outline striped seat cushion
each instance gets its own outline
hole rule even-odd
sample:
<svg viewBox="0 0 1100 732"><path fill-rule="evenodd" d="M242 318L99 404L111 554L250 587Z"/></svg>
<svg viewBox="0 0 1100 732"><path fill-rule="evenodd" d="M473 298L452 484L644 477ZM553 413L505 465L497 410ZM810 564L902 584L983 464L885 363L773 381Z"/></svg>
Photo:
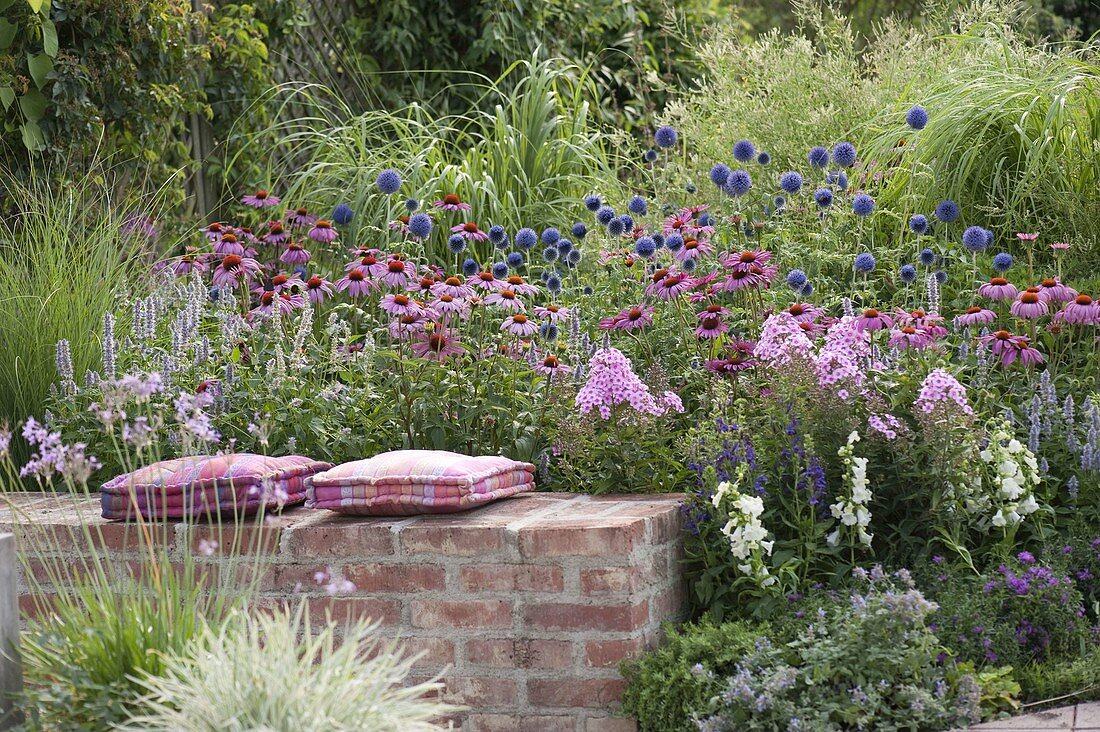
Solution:
<svg viewBox="0 0 1100 732"><path fill-rule="evenodd" d="M305 499L307 487L314 474L332 467L332 464L301 456L272 457L245 453L181 458L157 462L108 481L101 488L102 516L109 519L134 519L139 515L147 519L249 515L268 503L278 507L301 504Z"/></svg>
<svg viewBox="0 0 1100 732"><path fill-rule="evenodd" d="M365 515L404 515L457 512L504 497L534 489L534 465L497 456L469 456L439 450L404 450L380 454L371 458L344 464L315 475L308 492L307 507L327 509L342 513Z"/></svg>

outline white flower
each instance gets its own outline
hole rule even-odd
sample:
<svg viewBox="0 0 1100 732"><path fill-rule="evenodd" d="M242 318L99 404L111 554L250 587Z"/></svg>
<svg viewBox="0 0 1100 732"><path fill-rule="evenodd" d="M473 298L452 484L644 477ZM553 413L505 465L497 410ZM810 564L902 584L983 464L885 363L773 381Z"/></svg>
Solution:
<svg viewBox="0 0 1100 732"><path fill-rule="evenodd" d="M831 546L836 546L839 542L840 529L832 531L826 538L826 543Z"/></svg>
<svg viewBox="0 0 1100 732"><path fill-rule="evenodd" d="M1002 512L998 511L992 518L992 525L998 527L1002 527L1006 526L1007 522L1005 517Z"/></svg>

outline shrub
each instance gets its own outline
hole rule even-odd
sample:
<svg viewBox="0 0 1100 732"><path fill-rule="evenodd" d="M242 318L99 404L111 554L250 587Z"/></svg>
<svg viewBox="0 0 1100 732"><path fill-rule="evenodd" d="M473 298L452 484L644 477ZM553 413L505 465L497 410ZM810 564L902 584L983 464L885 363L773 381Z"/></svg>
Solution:
<svg viewBox="0 0 1100 732"><path fill-rule="evenodd" d="M1027 664L1015 670L1015 676L1020 685L1024 699L1032 705L1059 706L1069 703L1100 699L1100 643L1094 641L1084 654L1053 659L1040 663Z"/></svg>

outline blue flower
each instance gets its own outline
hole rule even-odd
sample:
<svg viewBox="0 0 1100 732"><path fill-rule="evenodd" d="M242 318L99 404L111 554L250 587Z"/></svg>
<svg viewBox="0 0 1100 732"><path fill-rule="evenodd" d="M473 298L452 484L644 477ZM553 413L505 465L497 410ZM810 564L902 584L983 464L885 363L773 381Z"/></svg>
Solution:
<svg viewBox="0 0 1100 732"><path fill-rule="evenodd" d="M655 141L658 146L664 148L669 148L675 145L678 140L678 133L672 126L662 126L655 132Z"/></svg>
<svg viewBox="0 0 1100 732"><path fill-rule="evenodd" d="M569 253L569 252L574 250L573 244L570 240L562 238L564 239L559 239L555 246L558 250L560 255L563 257Z"/></svg>
<svg viewBox="0 0 1100 732"><path fill-rule="evenodd" d="M480 267L476 260L468 258L463 261L462 268L463 274L468 277L472 276L478 273Z"/></svg>
<svg viewBox="0 0 1100 732"><path fill-rule="evenodd" d="M410 218L408 224L409 233L413 236L419 239L428 239L432 230L432 220L428 214L422 212L413 214Z"/></svg>
<svg viewBox="0 0 1100 732"><path fill-rule="evenodd" d="M995 237L994 233L991 230L985 229L987 240L987 245L991 245L994 241Z"/></svg>
<svg viewBox="0 0 1100 732"><path fill-rule="evenodd" d="M635 243L635 251L639 256L647 258L653 256L656 250L656 245L652 237L648 236L641 236Z"/></svg>
<svg viewBox="0 0 1100 732"><path fill-rule="evenodd" d="M832 154L832 159L835 164L841 167L850 167L854 165L856 161L856 151L853 145L848 142L840 142L835 145Z"/></svg>
<svg viewBox="0 0 1100 732"><path fill-rule="evenodd" d="M505 261L508 266L513 269L518 269L524 266L525 262L525 258L522 252L515 251L508 254Z"/></svg>
<svg viewBox="0 0 1100 732"><path fill-rule="evenodd" d="M786 203L786 198L780 195L774 196L773 202L777 211L781 210L785 207Z"/></svg>
<svg viewBox="0 0 1100 732"><path fill-rule="evenodd" d="M990 243L987 231L983 228L978 226L971 226L964 231L962 237L962 244L968 250L975 253L985 250Z"/></svg>
<svg viewBox="0 0 1100 732"><path fill-rule="evenodd" d="M658 249L664 247L665 243L665 238L662 234L658 233L654 233L652 236L655 245Z"/></svg>
<svg viewBox="0 0 1100 732"><path fill-rule="evenodd" d="M515 239L515 244L522 249L530 249L537 243L538 237L535 231L530 228L523 228L516 232Z"/></svg>
<svg viewBox="0 0 1100 732"><path fill-rule="evenodd" d="M875 257L866 251L857 255L854 260L854 267L856 271L866 274L874 270L876 263Z"/></svg>
<svg viewBox="0 0 1100 732"><path fill-rule="evenodd" d="M594 194L584 197L584 206L590 211L595 212L600 209L602 203L600 197Z"/></svg>
<svg viewBox="0 0 1100 732"><path fill-rule="evenodd" d="M633 231L635 223L633 217L625 213L619 216L619 220L622 222L624 231L629 232Z"/></svg>
<svg viewBox="0 0 1100 732"><path fill-rule="evenodd" d="M793 171L789 171L782 174L780 181L780 187L789 194L797 194L801 189L803 182L803 177L797 172Z"/></svg>
<svg viewBox="0 0 1100 732"><path fill-rule="evenodd" d="M807 298L811 296L814 292L814 287L811 282L807 281L802 286L799 291L799 295L803 298Z"/></svg>
<svg viewBox="0 0 1100 732"><path fill-rule="evenodd" d="M448 239L448 247L452 253L460 253L464 251L467 245L466 240L461 234L456 233L450 235Z"/></svg>
<svg viewBox="0 0 1100 732"><path fill-rule="evenodd" d="M798 290L805 284L808 278L805 272L800 269L793 269L788 274L786 278L786 283L793 289Z"/></svg>
<svg viewBox="0 0 1100 732"><path fill-rule="evenodd" d="M993 268L997 271L1002 273L1008 271L1012 266L1014 262L1013 258L1009 253L1001 252L994 256L992 263Z"/></svg>
<svg viewBox="0 0 1100 732"><path fill-rule="evenodd" d="M731 196L740 197L749 191L752 185L752 181L750 176L745 170L738 170L731 173L723 188L724 192Z"/></svg>
<svg viewBox="0 0 1100 732"><path fill-rule="evenodd" d="M936 254L929 248L924 248L919 255L919 260L923 266L930 267L936 262Z"/></svg>
<svg viewBox="0 0 1100 732"><path fill-rule="evenodd" d="M502 279L508 276L509 267L503 262L496 262L492 264L491 269L494 277L498 279Z"/></svg>
<svg viewBox="0 0 1100 732"><path fill-rule="evenodd" d="M332 220L336 225L346 225L353 219L353 212L351 207L346 204L340 204L333 209Z"/></svg>
<svg viewBox="0 0 1100 732"><path fill-rule="evenodd" d="M685 185L685 191L690 194L695 194L697 191L697 187L692 183L690 182Z"/></svg>
<svg viewBox="0 0 1100 732"><path fill-rule="evenodd" d="M646 215L648 210L646 201L641 195L636 195L632 197L628 203L628 210L637 215L642 216Z"/></svg>
<svg viewBox="0 0 1100 732"><path fill-rule="evenodd" d="M612 207L604 205L599 208L595 213L595 217L598 223L602 225L607 226L612 220L616 218L616 213Z"/></svg>
<svg viewBox="0 0 1100 732"><path fill-rule="evenodd" d="M584 295L588 295L588 296L592 295L594 291L592 287L587 285L583 287L582 291Z"/></svg>
<svg viewBox="0 0 1100 732"><path fill-rule="evenodd" d="M821 146L814 146L809 152L808 157L808 161L811 166L815 168L823 168L827 167L829 160L829 155L827 149Z"/></svg>
<svg viewBox="0 0 1100 732"><path fill-rule="evenodd" d="M832 205L833 199L833 192L826 188L818 188L814 194L814 200L818 207L822 209L827 208Z"/></svg>
<svg viewBox="0 0 1100 732"><path fill-rule="evenodd" d="M917 280L917 270L912 264L906 264L899 269L899 277L904 284L911 284Z"/></svg>
<svg viewBox="0 0 1100 732"><path fill-rule="evenodd" d="M929 117L926 110L919 105L915 105L906 113L906 122L913 130L921 130L927 125Z"/></svg>
<svg viewBox="0 0 1100 732"><path fill-rule="evenodd" d="M929 224L927 217L922 214L915 214L910 219L908 224L911 231L919 235L927 232Z"/></svg>
<svg viewBox="0 0 1100 732"><path fill-rule="evenodd" d="M379 173L376 179L376 185L380 192L387 195L395 193L401 188L402 181L399 173L392 169L385 169Z"/></svg>
<svg viewBox="0 0 1100 732"><path fill-rule="evenodd" d="M557 228L549 227L542 230L541 239L544 245L554 245L561 237L560 233Z"/></svg>
<svg viewBox="0 0 1100 732"><path fill-rule="evenodd" d="M647 149L643 155L644 162L650 163L654 162L658 159L658 154L656 150L652 149Z"/></svg>
<svg viewBox="0 0 1100 732"><path fill-rule="evenodd" d="M582 258L582 254L580 250L576 249L571 249L566 256L566 263L571 267L578 265Z"/></svg>
<svg viewBox="0 0 1100 732"><path fill-rule="evenodd" d="M709 173L709 178L716 186L720 187L724 186L728 178L732 171L727 165L720 163L716 163L711 169Z"/></svg>
<svg viewBox="0 0 1100 732"><path fill-rule="evenodd" d="M571 234L575 239L583 240L586 235L588 230L586 225L581 222L576 222L571 229Z"/></svg>
<svg viewBox="0 0 1100 732"><path fill-rule="evenodd" d="M502 225L497 224L490 227L487 233L490 241L495 245L499 245L505 242L507 238L505 229Z"/></svg>
<svg viewBox="0 0 1100 732"><path fill-rule="evenodd" d="M695 259L687 259L681 263L680 262L680 267L683 271L688 272L693 272L697 267L698 261Z"/></svg>
<svg viewBox="0 0 1100 732"><path fill-rule="evenodd" d="M419 201L414 198L408 198L404 203L406 210L410 213L415 212L419 207Z"/></svg>
<svg viewBox="0 0 1100 732"><path fill-rule="evenodd" d="M767 166L771 161L771 157L769 153L762 151L757 154L757 163L762 166Z"/></svg>
<svg viewBox="0 0 1100 732"><path fill-rule="evenodd" d="M681 234L677 233L671 233L665 240L665 246L669 251L674 252L679 251L684 245L684 240Z"/></svg>
<svg viewBox="0 0 1100 732"><path fill-rule="evenodd" d="M562 288L562 283L560 277L556 274L551 274L547 279L545 283L548 291L553 294L556 294L560 292Z"/></svg>
<svg viewBox="0 0 1100 732"><path fill-rule="evenodd" d="M607 225L607 232L613 237L617 237L622 235L625 227L621 218L616 217L610 220Z"/></svg>
<svg viewBox="0 0 1100 732"><path fill-rule="evenodd" d="M712 215L708 212L704 212L699 215L698 221L700 226L711 226L715 225L715 221Z"/></svg>
<svg viewBox="0 0 1100 732"><path fill-rule="evenodd" d="M837 185L840 190L847 190L849 183L846 173L842 171L839 174L837 178Z"/></svg>
<svg viewBox="0 0 1100 732"><path fill-rule="evenodd" d="M955 221L958 217L960 213L958 205L950 200L944 200L939 203L935 210L935 214L936 218L945 223L950 223Z"/></svg>
<svg viewBox="0 0 1100 732"><path fill-rule="evenodd" d="M543 249L542 254L543 261L547 263L552 263L558 260L559 256L559 252L556 246L548 246Z"/></svg>
<svg viewBox="0 0 1100 732"><path fill-rule="evenodd" d="M540 325L540 335L544 340L553 341L558 339L559 335L559 328L554 322L548 322Z"/></svg>
<svg viewBox="0 0 1100 732"><path fill-rule="evenodd" d="M853 198L852 207L853 212L858 216L863 217L869 216L874 211L875 203L872 197L864 193L860 193Z"/></svg>
<svg viewBox="0 0 1100 732"><path fill-rule="evenodd" d="M740 140L735 143L732 150L734 158L741 162L746 162L750 161L755 157L756 151L752 142L748 140Z"/></svg>
<svg viewBox="0 0 1100 732"><path fill-rule="evenodd" d="M935 279L939 285L945 284L948 278L947 272L941 269L942 270L937 270L934 274Z"/></svg>

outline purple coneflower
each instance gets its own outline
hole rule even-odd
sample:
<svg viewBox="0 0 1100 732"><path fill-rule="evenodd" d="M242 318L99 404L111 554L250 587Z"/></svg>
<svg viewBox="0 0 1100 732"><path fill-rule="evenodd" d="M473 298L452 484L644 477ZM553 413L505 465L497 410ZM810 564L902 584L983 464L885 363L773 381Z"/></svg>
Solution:
<svg viewBox="0 0 1100 732"><path fill-rule="evenodd" d="M817 319L824 312L821 308L809 304L795 303L785 310L796 322L810 322Z"/></svg>
<svg viewBox="0 0 1100 732"><path fill-rule="evenodd" d="M377 287L375 283L367 277L363 269L359 268L354 268L347 272L344 277L338 280L336 284L336 290L340 292L346 291L350 297L355 298L369 294L371 290Z"/></svg>
<svg viewBox="0 0 1100 732"><path fill-rule="evenodd" d="M1017 233L1016 235L1019 240L1029 242L1034 241L1039 237L1038 233Z"/></svg>
<svg viewBox="0 0 1100 732"><path fill-rule="evenodd" d="M307 226L311 226L317 222L318 217L309 213L307 209L303 207L292 210L286 210L285 219L290 225L303 227Z"/></svg>
<svg viewBox="0 0 1100 732"><path fill-rule="evenodd" d="M988 335L980 337L979 341L989 346L993 355L1000 357L1007 351L1013 348L1013 334L1009 331L1002 329Z"/></svg>
<svg viewBox="0 0 1100 732"><path fill-rule="evenodd" d="M929 314L925 310L919 308L909 311L899 309L895 315L895 326L910 325L924 330L933 340L947 335L947 329L943 327L943 317L935 313Z"/></svg>
<svg viewBox="0 0 1100 732"><path fill-rule="evenodd" d="M707 316L701 320L694 332L696 337L704 339L714 339L718 337L729 330L728 326L717 316Z"/></svg>
<svg viewBox="0 0 1100 732"><path fill-rule="evenodd" d="M981 285L978 289L978 295L994 301L1003 301L1010 300L1016 297L1018 292L1015 286L1010 283L1004 277L993 277L989 282Z"/></svg>
<svg viewBox="0 0 1100 732"><path fill-rule="evenodd" d="M721 283L720 288L728 292L734 292L747 287L757 287L766 286L768 282L765 271L762 267L755 266L750 269L734 269L725 280Z"/></svg>
<svg viewBox="0 0 1100 732"><path fill-rule="evenodd" d="M184 255L171 262L171 269L176 277L182 277L192 272L205 273L209 268L206 255L199 255L195 253L194 247L186 247Z"/></svg>
<svg viewBox="0 0 1100 732"><path fill-rule="evenodd" d="M1007 366L1017 362L1026 367L1030 367L1043 363L1045 359L1040 351L1029 345L1029 339L1024 336L1016 336L1011 341L1011 347L1005 350L1001 356L1001 361L1002 365Z"/></svg>
<svg viewBox="0 0 1100 732"><path fill-rule="evenodd" d="M314 275L307 280L305 284L310 302L314 304L321 304L325 299L334 295L335 291L332 284L323 277L318 275Z"/></svg>
<svg viewBox="0 0 1100 732"><path fill-rule="evenodd" d="M569 371L569 365L562 363L555 355L547 354L535 367L536 371L552 378L558 374L567 374Z"/></svg>
<svg viewBox="0 0 1100 732"><path fill-rule="evenodd" d="M473 296L474 292L473 288L468 284L463 282L459 277L451 276L442 281L431 285L430 290L432 294L438 297L445 295L455 298L465 299Z"/></svg>
<svg viewBox="0 0 1100 732"><path fill-rule="evenodd" d="M391 315L417 315L423 312L423 305L405 294L400 293L396 294L391 293L384 296L380 302L380 307L387 313Z"/></svg>
<svg viewBox="0 0 1100 732"><path fill-rule="evenodd" d="M413 352L419 357L437 361L443 361L452 356L460 354L464 351L458 344L458 338L448 333L442 328L436 328L429 332L425 332L417 337L412 346Z"/></svg>
<svg viewBox="0 0 1100 732"><path fill-rule="evenodd" d="M395 255L390 258L386 265L386 272L380 278L382 282L391 287L405 287L408 282L407 263Z"/></svg>
<svg viewBox="0 0 1100 732"><path fill-rule="evenodd" d="M213 241L213 248L215 253L222 256L229 255L245 256L245 247L240 243L235 234L229 233L225 233L218 239Z"/></svg>
<svg viewBox="0 0 1100 732"><path fill-rule="evenodd" d="M409 226L410 216L406 215L401 215L389 223L389 229L398 231L402 234L406 234L410 233Z"/></svg>
<svg viewBox="0 0 1100 732"><path fill-rule="evenodd" d="M647 288L647 294L657 297L663 300L672 300L694 288L696 283L694 279L682 273L671 270L658 270L653 276L651 284Z"/></svg>
<svg viewBox="0 0 1100 732"><path fill-rule="evenodd" d="M467 222L451 227L451 233L458 233L468 240L479 241L483 241L488 239L488 234L480 230L475 222Z"/></svg>
<svg viewBox="0 0 1100 732"><path fill-rule="evenodd" d="M754 363L750 353L747 353L740 350L735 350L724 357L706 361L705 368L712 372L722 374L734 374L752 367Z"/></svg>
<svg viewBox="0 0 1100 732"><path fill-rule="evenodd" d="M413 334L424 332L428 321L424 313L419 314L408 314L399 316L389 324L389 332L392 337L398 339L406 338Z"/></svg>
<svg viewBox="0 0 1100 732"><path fill-rule="evenodd" d="M345 271L350 271L354 269L361 269L365 275L372 278L377 278L382 276L388 272L388 263L381 261L379 255L382 253L377 250L369 250L359 259L351 262L345 267Z"/></svg>
<svg viewBox="0 0 1100 732"><path fill-rule="evenodd" d="M1074 300L1066 304L1064 308L1053 316L1056 320L1070 324L1091 325L1100 324L1100 307L1089 295L1079 294Z"/></svg>
<svg viewBox="0 0 1100 732"><path fill-rule="evenodd" d="M724 317L728 315L729 311L721 305L716 303L713 303L708 305L701 311L697 313L697 319L702 320L712 317Z"/></svg>
<svg viewBox="0 0 1100 732"><path fill-rule="evenodd" d="M334 241L338 235L337 231L333 228L331 222L324 220L318 220L313 227L308 233L309 238L319 242L326 243Z"/></svg>
<svg viewBox="0 0 1100 732"><path fill-rule="evenodd" d="M521 276L515 275L510 275L505 280L507 287L520 295L527 296L532 296L537 295L539 291L537 287L526 282Z"/></svg>
<svg viewBox="0 0 1100 732"><path fill-rule="evenodd" d="M1041 298L1039 292L1039 288L1028 288L1013 302L1010 308L1011 314L1018 318L1029 319L1034 319L1042 316L1048 314L1048 306Z"/></svg>
<svg viewBox="0 0 1100 732"><path fill-rule="evenodd" d="M245 258L238 255L226 255L214 270L212 281L215 287L235 289L242 280L246 282L261 271L261 266L255 259Z"/></svg>
<svg viewBox="0 0 1100 732"><path fill-rule="evenodd" d="M282 262L290 264L304 264L310 261L311 255L308 251L303 248L301 244L292 241L287 244L286 249L279 258Z"/></svg>
<svg viewBox="0 0 1100 732"><path fill-rule="evenodd" d="M1040 299L1046 302L1069 302L1075 299L1078 294L1074 289L1053 278L1049 278L1042 280L1039 286L1039 291Z"/></svg>
<svg viewBox="0 0 1100 732"><path fill-rule="evenodd" d="M503 289L505 283L501 280L496 278L491 271L485 270L468 278L467 284L487 292L491 292Z"/></svg>
<svg viewBox="0 0 1100 732"><path fill-rule="evenodd" d="M217 242L222 237L226 230L224 226L218 222L210 223L207 227L200 228L200 232L202 232L207 240L211 242Z"/></svg>
<svg viewBox="0 0 1100 732"><path fill-rule="evenodd" d="M287 240L289 236L281 222L273 221L269 223L266 233L261 236L261 240L268 244L277 245Z"/></svg>
<svg viewBox="0 0 1100 732"><path fill-rule="evenodd" d="M432 310L444 315L458 314L464 317L468 310L468 305L466 301L455 297L449 294L443 293L429 305Z"/></svg>
<svg viewBox="0 0 1100 732"><path fill-rule="evenodd" d="M503 288L486 296L483 302L487 305L494 305L506 310L510 310L516 312L523 312L526 308L513 289Z"/></svg>
<svg viewBox="0 0 1100 732"><path fill-rule="evenodd" d="M721 262L725 268L737 271L750 271L755 267L762 267L771 259L772 255L770 251L756 249L758 250L746 250L739 253L735 252L726 253L720 257Z"/></svg>
<svg viewBox="0 0 1100 732"><path fill-rule="evenodd" d="M1064 251L1069 249L1071 245L1067 242L1055 242L1049 245L1051 249L1057 251Z"/></svg>
<svg viewBox="0 0 1100 732"><path fill-rule="evenodd" d="M470 204L463 202L459 196L453 193L445 195L441 200L434 201L432 205L437 208L448 211L467 211L471 210Z"/></svg>
<svg viewBox="0 0 1100 732"><path fill-rule="evenodd" d="M616 315L609 318L602 319L599 324L600 329L611 330L615 329L628 331L644 328L652 323L655 308L651 306L644 306L640 305L624 309Z"/></svg>
<svg viewBox="0 0 1100 732"><path fill-rule="evenodd" d="M274 206L279 204L281 199L268 193L268 191L260 189L253 194L242 195L241 202L245 205L260 209Z"/></svg>
<svg viewBox="0 0 1100 732"><path fill-rule="evenodd" d="M918 350L924 349L932 345L933 339L925 329L910 325L906 325L891 331L888 346L900 350L911 348Z"/></svg>
<svg viewBox="0 0 1100 732"><path fill-rule="evenodd" d="M873 308L869 308L855 321L855 325L859 330L870 331L874 331L891 327L893 323L892 319L886 315Z"/></svg>
<svg viewBox="0 0 1100 732"><path fill-rule="evenodd" d="M536 322L532 321L523 313L516 313L504 320L501 326L500 330L506 330L515 335L520 336L529 336L535 334L538 330L538 326ZM487 297L486 302L489 302Z"/></svg>
<svg viewBox="0 0 1100 732"><path fill-rule="evenodd" d="M681 262L691 259L695 259L709 255L713 252L713 248L707 240L699 240L690 236L686 236L682 245L674 254L674 258Z"/></svg>
<svg viewBox="0 0 1100 732"><path fill-rule="evenodd" d="M957 326L966 326L987 324L992 322L996 319L996 314L990 310L976 306L970 306L966 312L955 317L955 322Z"/></svg>
<svg viewBox="0 0 1100 732"><path fill-rule="evenodd" d="M552 304L543 307L538 305L535 309L536 316L541 319L549 320L551 322L555 322L562 321L569 318L571 312L569 308Z"/></svg>

